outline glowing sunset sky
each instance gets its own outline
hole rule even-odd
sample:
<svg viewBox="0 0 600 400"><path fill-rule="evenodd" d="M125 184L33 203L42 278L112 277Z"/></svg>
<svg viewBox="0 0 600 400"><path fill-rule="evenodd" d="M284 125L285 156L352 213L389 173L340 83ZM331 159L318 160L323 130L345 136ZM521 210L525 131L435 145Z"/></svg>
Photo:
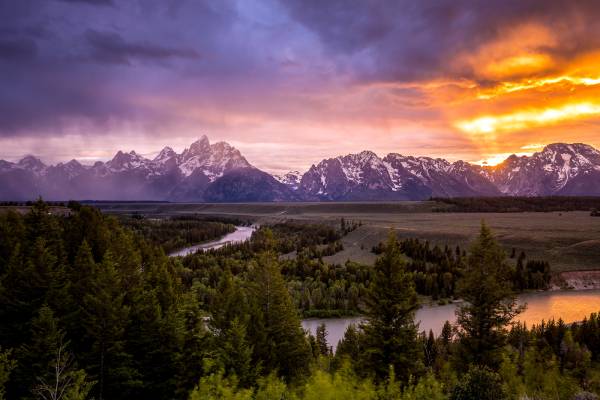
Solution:
<svg viewBox="0 0 600 400"><path fill-rule="evenodd" d="M600 1L476 1L442 0L431 1L321 0L170 0L0 0L0 158L14 160L32 152L48 163L76 158L85 162L110 158L118 149L136 151L150 156L168 144L179 152L204 133L213 141L224 140L239 148L251 163L268 171L303 170L324 158L369 149L381 155L393 152L497 163L512 153L527 154L553 142L584 142L600 148Z"/></svg>

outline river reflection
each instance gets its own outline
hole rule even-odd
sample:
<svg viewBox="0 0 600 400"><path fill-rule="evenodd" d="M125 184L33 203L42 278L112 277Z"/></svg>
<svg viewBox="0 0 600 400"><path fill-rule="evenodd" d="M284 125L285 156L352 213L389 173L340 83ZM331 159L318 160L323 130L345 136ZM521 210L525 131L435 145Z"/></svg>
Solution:
<svg viewBox="0 0 600 400"><path fill-rule="evenodd" d="M520 304L527 303L527 309L517 319L529 326L540 323L542 320L557 319L561 318L567 323L579 321L593 312L600 312L600 290L590 290L588 291L563 291L530 293L519 296L518 300ZM455 316L456 304L441 306L425 306L418 310L415 316L415 320L419 321L419 327L422 332L432 330L436 336L440 333L445 321L455 322ZM351 318L317 319L310 319L302 321L303 327L314 334L318 325L322 323L326 324L328 332L328 343L335 348L349 325L359 323L361 319L357 317Z"/></svg>

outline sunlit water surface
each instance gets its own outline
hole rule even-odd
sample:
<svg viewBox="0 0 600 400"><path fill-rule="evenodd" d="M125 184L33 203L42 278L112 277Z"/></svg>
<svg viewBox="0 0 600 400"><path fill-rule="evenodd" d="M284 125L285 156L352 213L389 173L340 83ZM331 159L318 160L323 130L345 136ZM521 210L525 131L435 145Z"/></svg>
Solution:
<svg viewBox="0 0 600 400"><path fill-rule="evenodd" d="M518 297L519 304L527 303L527 308L517 319L522 322L526 322L528 326L539 323L543 320L556 319L562 318L566 323L580 321L593 312L600 312L600 290L590 290L586 291L561 291L528 293ZM419 323L419 330L426 331L432 330L436 336L440 333L445 321L455 322L456 303L442 306L425 306L417 311L415 318ZM328 333L328 343L335 348L350 324L358 324L362 319L358 317L351 317L347 318L317 319L302 320L302 326L313 334L321 323L325 323Z"/></svg>

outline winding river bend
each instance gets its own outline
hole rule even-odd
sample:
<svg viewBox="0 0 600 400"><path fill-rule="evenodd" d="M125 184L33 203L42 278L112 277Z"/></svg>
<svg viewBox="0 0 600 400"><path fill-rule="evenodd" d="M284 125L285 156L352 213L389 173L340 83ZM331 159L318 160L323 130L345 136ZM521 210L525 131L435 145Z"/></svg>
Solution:
<svg viewBox="0 0 600 400"><path fill-rule="evenodd" d="M249 240L252 234L256 230L256 226L236 226L236 230L226 235L219 239L209 242L187 247L169 254L170 257L185 256L195 253L200 250L205 251L203 250L217 249L228 244L239 243Z"/></svg>
<svg viewBox="0 0 600 400"><path fill-rule="evenodd" d="M527 309L517 319L522 322L526 322L528 326L539 323L543 320L556 319L562 318L566 323L579 321L593 312L600 312L600 290L583 290L581 291L555 291L528 293L518 297L519 304L527 304ZM423 306L416 313L415 320L419 322L419 330L426 331L432 330L437 336L440 332L445 321L455 322L456 303L442 306ZM302 326L314 335L318 326L322 323L326 325L328 333L328 343L335 348L350 324L357 324L361 321L361 317L346 317L348 318L308 319L302 321ZM236 230L216 240L188 247L169 254L169 256L185 256L201 250L217 249L231 243L239 243L250 239L252 233L256 230L256 226L236 226Z"/></svg>
<svg viewBox="0 0 600 400"><path fill-rule="evenodd" d="M587 290L585 291L556 291L529 293L519 296L518 300L520 304L527 303L527 309L518 317L519 321L527 323L530 328L532 324L537 324L544 320L561 318L567 323L579 321L593 312L600 312L600 290ZM440 333L445 321L455 322L456 303L442 306L424 306L417 311L415 319L420 322L419 330L428 332L431 328L436 336ZM351 324L356 324L361 321L361 317L350 317L346 318L318 319L302 320L303 327L315 335L317 325L324 323L327 327L329 345L335 348L338 342L343 336L347 327Z"/></svg>

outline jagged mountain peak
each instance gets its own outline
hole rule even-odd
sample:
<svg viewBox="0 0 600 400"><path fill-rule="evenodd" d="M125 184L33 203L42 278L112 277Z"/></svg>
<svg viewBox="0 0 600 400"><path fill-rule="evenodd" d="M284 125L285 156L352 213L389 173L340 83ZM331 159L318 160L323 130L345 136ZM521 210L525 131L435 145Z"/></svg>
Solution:
<svg viewBox="0 0 600 400"><path fill-rule="evenodd" d="M210 151L210 143L208 138L206 135L202 135L199 139L192 143L189 148L184 151L183 154L186 157L198 156L203 155Z"/></svg>
<svg viewBox="0 0 600 400"><path fill-rule="evenodd" d="M559 143L555 143L549 144L544 147L543 152L548 151L558 151L581 152L591 152L598 153L598 150L591 146L583 143L563 143L557 142Z"/></svg>
<svg viewBox="0 0 600 400"><path fill-rule="evenodd" d="M41 160L41 159L32 155L27 155L20 160L19 160L17 164L22 167L25 168L34 170L37 169L42 169L46 167L46 166Z"/></svg>
<svg viewBox="0 0 600 400"><path fill-rule="evenodd" d="M230 170L242 168L252 168L252 166L242 155L236 148L225 142L218 142L211 145L205 135L183 152L180 158L179 169L186 176L190 176L197 171L201 171L212 182L217 178L221 177L224 173Z"/></svg>
<svg viewBox="0 0 600 400"><path fill-rule="evenodd" d="M177 154L171 147L167 146L165 146L153 160L155 162L163 162L177 156Z"/></svg>
<svg viewBox="0 0 600 400"><path fill-rule="evenodd" d="M253 167L236 148L225 142L211 143L204 134L179 155L170 147L163 148L154 159L150 160L132 150L126 153L119 150L109 162L96 162L93 167L84 166L75 160L49 167L33 155L14 163L0 160L0 199L23 199L24 193L32 199L41 194L47 199L88 198L126 200L226 201L313 200L420 200L432 197L516 195L525 196L556 195L600 195L600 152L591 146L580 143L554 143L529 156L512 155L496 166L481 166L462 161L450 162L444 159L391 153L382 158L370 150L325 159L314 165L304 174L294 171L274 177Z"/></svg>
<svg viewBox="0 0 600 400"><path fill-rule="evenodd" d="M499 165L488 168L490 180L499 188L502 193L509 195L534 196L551 195L580 195L600 193L600 152L591 146L580 143L553 143L544 147L542 151L537 152L530 156L519 156L512 155Z"/></svg>

